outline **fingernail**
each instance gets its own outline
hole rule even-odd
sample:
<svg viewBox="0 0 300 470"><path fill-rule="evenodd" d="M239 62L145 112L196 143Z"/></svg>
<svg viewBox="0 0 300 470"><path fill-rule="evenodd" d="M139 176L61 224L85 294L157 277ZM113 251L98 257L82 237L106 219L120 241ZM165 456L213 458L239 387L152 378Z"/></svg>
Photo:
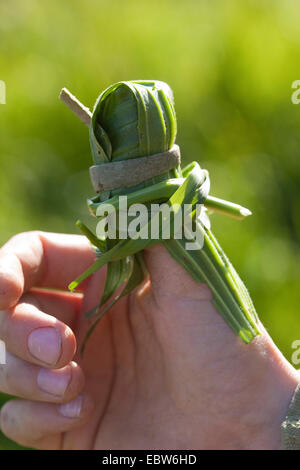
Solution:
<svg viewBox="0 0 300 470"><path fill-rule="evenodd" d="M37 376L37 381L39 388L45 392L49 393L53 395L62 397L64 395L67 388L70 382L71 378L71 370L69 366L57 371L41 368Z"/></svg>
<svg viewBox="0 0 300 470"><path fill-rule="evenodd" d="M59 330L55 328L51 327L45 327L43 328L39 328L31 332L28 338L28 348L33 357L41 361L50 365L55 365L58 361L61 354L61 336Z"/></svg>
<svg viewBox="0 0 300 470"><path fill-rule="evenodd" d="M65 417L70 418L79 418L81 414L83 400L83 396L78 396L78 397L67 403L60 405L59 410L61 414Z"/></svg>

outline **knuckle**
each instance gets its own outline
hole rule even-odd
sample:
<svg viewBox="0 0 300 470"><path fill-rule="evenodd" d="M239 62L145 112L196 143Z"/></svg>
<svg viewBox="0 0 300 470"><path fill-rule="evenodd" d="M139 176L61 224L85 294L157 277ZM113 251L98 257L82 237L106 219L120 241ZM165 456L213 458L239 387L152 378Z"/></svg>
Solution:
<svg viewBox="0 0 300 470"><path fill-rule="evenodd" d="M7 338L7 325L8 311L6 310L0 310L0 339L5 341Z"/></svg>
<svg viewBox="0 0 300 470"><path fill-rule="evenodd" d="M7 366L3 364L4 365L0 365L0 389L2 393L9 393L7 383Z"/></svg>
<svg viewBox="0 0 300 470"><path fill-rule="evenodd" d="M0 295L2 299L6 299L2 304L9 308L10 307L15 304L17 299L21 296L23 291L23 287L22 283L15 272L10 271L6 271L3 276L0 272Z"/></svg>
<svg viewBox="0 0 300 470"><path fill-rule="evenodd" d="M42 248L42 239L41 232L36 230L36 231L21 232L12 236L5 245L1 248L1 252L5 255L6 254L18 254L20 250L26 246L26 250L34 250Z"/></svg>
<svg viewBox="0 0 300 470"><path fill-rule="evenodd" d="M3 433L7 436L9 437L13 437L12 432L13 434L13 430L16 425L16 421L14 415L10 412L11 410L11 401L7 401L2 407L0 411L0 428Z"/></svg>
<svg viewBox="0 0 300 470"><path fill-rule="evenodd" d="M37 230L33 230L31 231L19 232L19 233L14 235L10 238L9 243L16 244L14 243L18 244L23 241L26 240L39 237L41 232Z"/></svg>
<svg viewBox="0 0 300 470"><path fill-rule="evenodd" d="M6 364L0 365L0 391L12 395L17 395L15 396L21 395L22 391L18 389L20 388L19 384L22 383L19 378L21 373L16 373L16 370L14 366L14 360L13 356L9 353L7 353L7 360Z"/></svg>
<svg viewBox="0 0 300 470"><path fill-rule="evenodd" d="M16 400L9 400L4 404L0 410L0 430L9 438L13 440L17 443L23 446L30 447L34 447L34 437L28 431L28 427L26 430L26 426L23 425L21 417L19 413L16 412L14 401Z"/></svg>
<svg viewBox="0 0 300 470"><path fill-rule="evenodd" d="M21 304L29 304L35 307L39 310L43 310L43 305L41 301L38 297L39 296L35 295L29 291L29 292L23 294L19 302Z"/></svg>

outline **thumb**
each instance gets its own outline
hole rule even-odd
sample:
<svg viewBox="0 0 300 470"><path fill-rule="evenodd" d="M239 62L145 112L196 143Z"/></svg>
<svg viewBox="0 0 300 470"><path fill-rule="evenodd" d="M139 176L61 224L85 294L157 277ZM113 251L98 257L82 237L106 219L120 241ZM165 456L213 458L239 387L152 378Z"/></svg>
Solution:
<svg viewBox="0 0 300 470"><path fill-rule="evenodd" d="M155 295L159 298L160 295L184 298L192 298L195 300L212 300L212 292L206 284L196 282L184 268L174 259L171 256L162 244L157 244L146 248L143 252L144 260L149 273L152 287L155 291Z"/></svg>

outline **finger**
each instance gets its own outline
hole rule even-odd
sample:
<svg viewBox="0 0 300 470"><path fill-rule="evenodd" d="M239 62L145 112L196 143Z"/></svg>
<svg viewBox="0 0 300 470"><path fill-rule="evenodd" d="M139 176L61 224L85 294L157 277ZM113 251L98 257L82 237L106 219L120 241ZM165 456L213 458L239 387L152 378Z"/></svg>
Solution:
<svg viewBox="0 0 300 470"><path fill-rule="evenodd" d="M7 352L6 359L6 363L0 366L0 391L10 395L37 401L53 402L60 403L69 401L79 395L83 388L84 384L84 376L79 366L74 361L60 369L53 370L33 365Z"/></svg>
<svg viewBox="0 0 300 470"><path fill-rule="evenodd" d="M82 304L83 299L82 294L76 294L60 291L54 291L43 289L31 289L20 298L20 303L25 303L33 305L41 311L53 316L72 328L72 329L76 327L78 317Z"/></svg>
<svg viewBox="0 0 300 470"><path fill-rule="evenodd" d="M57 234L42 232L27 232L15 236L4 245L0 251L0 308L4 309L12 306L16 304L22 293L32 287L47 287L61 289L67 289L68 284L94 262L95 256L87 239L83 236L73 235Z"/></svg>
<svg viewBox="0 0 300 470"><path fill-rule="evenodd" d="M76 350L76 340L74 334L70 328L58 319L39 310L35 306L24 303L20 303L10 311L0 311L0 337L4 342L8 351L20 358L32 363L53 368L60 368L66 365L72 360Z"/></svg>
<svg viewBox="0 0 300 470"><path fill-rule="evenodd" d="M22 445L33 447L38 447L38 443L59 434L63 432L69 431L81 425L89 419L94 408L93 402L91 398L84 393L71 401L61 405L37 402L18 399L12 400L5 403L0 412L0 429L6 436Z"/></svg>

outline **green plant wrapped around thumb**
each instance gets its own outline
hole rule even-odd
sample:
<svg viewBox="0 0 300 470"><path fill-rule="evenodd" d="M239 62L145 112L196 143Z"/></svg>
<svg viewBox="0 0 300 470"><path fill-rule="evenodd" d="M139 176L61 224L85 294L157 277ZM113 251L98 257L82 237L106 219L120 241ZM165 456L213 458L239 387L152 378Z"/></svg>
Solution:
<svg viewBox="0 0 300 470"><path fill-rule="evenodd" d="M179 163L171 169L149 178L145 173L143 181L133 185L122 184L121 187L101 191L94 197L88 200L88 206L91 213L106 223L108 219L103 210L109 203L118 213L122 196L126 196L126 202L130 210L137 204L143 204L148 208L146 220L140 224L140 237L124 237L118 225L115 238L110 238L98 232L95 236L84 224L78 222L79 229L89 238L97 253L97 259L91 267L70 285L71 290L75 289L79 283L107 263L107 275L101 303L86 315L94 319L84 344L99 320L119 298L131 292L144 280L147 273L141 253L144 248L154 243L161 242L174 259L198 282L206 282L212 291L214 304L225 320L244 342L249 343L259 332L257 315L250 297L246 288L210 230L210 222L207 214L214 211L241 218L250 214L248 210L237 205L209 196L210 183L208 172L202 169L196 161L181 170ZM168 84L158 81L129 81L115 84L104 91L99 97L94 108L90 125L90 142L95 165L102 165L131 160L137 159L135 164L140 164L140 157L162 154L172 148L175 142L177 126L173 94ZM153 212L151 208L153 204L160 204L169 210L170 233L166 238L163 231L163 211ZM183 209L184 218L181 219L181 231L178 237L178 220L179 208ZM154 227L159 227L155 237L151 236ZM189 206L189 211L185 212L185 206ZM130 216L127 220L130 226Z"/></svg>

